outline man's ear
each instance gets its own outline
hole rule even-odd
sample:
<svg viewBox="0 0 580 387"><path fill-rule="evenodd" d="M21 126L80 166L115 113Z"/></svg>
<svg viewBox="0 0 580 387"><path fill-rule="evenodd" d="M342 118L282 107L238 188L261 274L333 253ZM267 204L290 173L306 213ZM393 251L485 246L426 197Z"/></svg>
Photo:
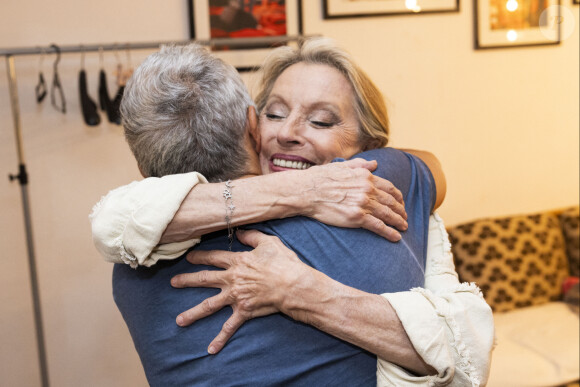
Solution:
<svg viewBox="0 0 580 387"><path fill-rule="evenodd" d="M256 153L260 153L261 147L261 138L260 133L258 127L258 120L255 108L254 106L249 106L247 112L247 119L248 131L250 135L254 149Z"/></svg>

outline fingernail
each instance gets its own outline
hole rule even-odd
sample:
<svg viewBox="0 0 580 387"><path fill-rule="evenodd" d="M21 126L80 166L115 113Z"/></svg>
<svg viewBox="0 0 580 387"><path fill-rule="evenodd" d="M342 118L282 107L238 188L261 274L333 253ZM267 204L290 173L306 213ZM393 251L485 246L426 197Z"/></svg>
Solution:
<svg viewBox="0 0 580 387"><path fill-rule="evenodd" d="M176 320L177 324L181 326L182 325L184 321L183 322L183 318L180 314L180 316L178 316Z"/></svg>
<svg viewBox="0 0 580 387"><path fill-rule="evenodd" d="M216 352L215 348L214 346L210 346L208 349L208 353L211 354L215 354Z"/></svg>
<svg viewBox="0 0 580 387"><path fill-rule="evenodd" d="M397 242L401 240L402 238L401 234L397 233L395 237L395 238Z"/></svg>
<svg viewBox="0 0 580 387"><path fill-rule="evenodd" d="M404 230L407 230L408 228L408 222L405 221L404 224Z"/></svg>

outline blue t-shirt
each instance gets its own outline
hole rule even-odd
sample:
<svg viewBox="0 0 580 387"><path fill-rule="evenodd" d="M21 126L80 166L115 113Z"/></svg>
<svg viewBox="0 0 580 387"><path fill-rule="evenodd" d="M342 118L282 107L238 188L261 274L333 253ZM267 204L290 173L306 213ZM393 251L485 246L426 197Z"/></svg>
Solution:
<svg viewBox="0 0 580 387"><path fill-rule="evenodd" d="M128 326L150 384L154 386L270 386L274 385L313 386L331 385L372 386L376 385L376 357L372 354L282 314L276 314L251 320L243 324L218 355L209 355L206 349L233 311L228 307L183 329L175 324L175 319L178 314L198 304L206 298L217 294L220 290L203 288L173 289L169 280L177 274L215 268L191 265L182 257L172 261L163 261L151 268L140 267L136 271L125 265L115 265L113 275L113 292L115 300ZM404 193L409 229L402 233L402 241L392 243L366 230L332 227L306 217L297 217L260 223L249 227L277 236L305 262L343 284L376 294L401 291L423 285L429 216L435 201L434 181L427 167L416 157L389 147L362 153L356 156L378 161L379 166L374 173L389 180ZM206 250L227 249L229 242L225 232L208 235L197 248ZM234 241L232 251L246 251L248 247Z"/></svg>

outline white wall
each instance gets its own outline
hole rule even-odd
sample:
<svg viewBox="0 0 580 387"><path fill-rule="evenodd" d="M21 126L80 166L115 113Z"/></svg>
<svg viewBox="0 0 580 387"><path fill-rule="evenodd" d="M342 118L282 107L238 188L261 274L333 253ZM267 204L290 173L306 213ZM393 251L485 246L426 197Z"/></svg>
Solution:
<svg viewBox="0 0 580 387"><path fill-rule="evenodd" d="M462 0L461 13L322 21L319 0L304 2L306 34L320 33L338 39L377 83L388 99L393 129L392 146L421 148L433 151L442 161L448 180L448 195L440 212L451 224L482 216L533 211L579 203L579 65L578 8L563 0L576 16L575 33L559 46L482 51L473 50L473 13L471 0ZM112 301L110 279L111 266L101 261L92 245L87 217L93 204L111 188L140 177L118 126L105 123L93 128L84 125L79 111L77 83L80 55L68 54L61 59L60 72L69 107L66 116L54 111L48 99L39 107L33 99L39 64L38 56L16 57L25 159L30 176L30 197L51 383L56 386L121 386L146 384L139 361L121 318ZM178 40L187 39L186 2L118 1L81 2L76 0L28 1L4 0L0 6L0 47L78 44ZM0 273L0 386L39 385L39 379L19 184L7 180L7 174L17 172L17 157L6 75L0 78L0 177L0 256L3 269ZM85 56L91 96L96 97L99 62L98 53ZM105 53L105 65L113 91L114 54ZM43 72L51 84L53 54L44 59ZM136 65L148 52L131 52ZM0 74L6 74L6 65L1 62Z"/></svg>

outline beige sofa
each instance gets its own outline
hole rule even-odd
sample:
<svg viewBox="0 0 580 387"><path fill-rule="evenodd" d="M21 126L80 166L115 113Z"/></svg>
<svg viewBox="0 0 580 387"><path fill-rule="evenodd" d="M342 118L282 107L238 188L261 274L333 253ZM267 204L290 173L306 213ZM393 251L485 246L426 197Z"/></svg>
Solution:
<svg viewBox="0 0 580 387"><path fill-rule="evenodd" d="M559 386L578 381L580 373L580 355L578 285L580 259L579 243L580 235L578 206L561 210L547 211L539 213L478 220L448 228L452 245L457 271L462 281L475 282L479 285L487 301L494 311L497 345L493 353L488 387L537 386Z"/></svg>

